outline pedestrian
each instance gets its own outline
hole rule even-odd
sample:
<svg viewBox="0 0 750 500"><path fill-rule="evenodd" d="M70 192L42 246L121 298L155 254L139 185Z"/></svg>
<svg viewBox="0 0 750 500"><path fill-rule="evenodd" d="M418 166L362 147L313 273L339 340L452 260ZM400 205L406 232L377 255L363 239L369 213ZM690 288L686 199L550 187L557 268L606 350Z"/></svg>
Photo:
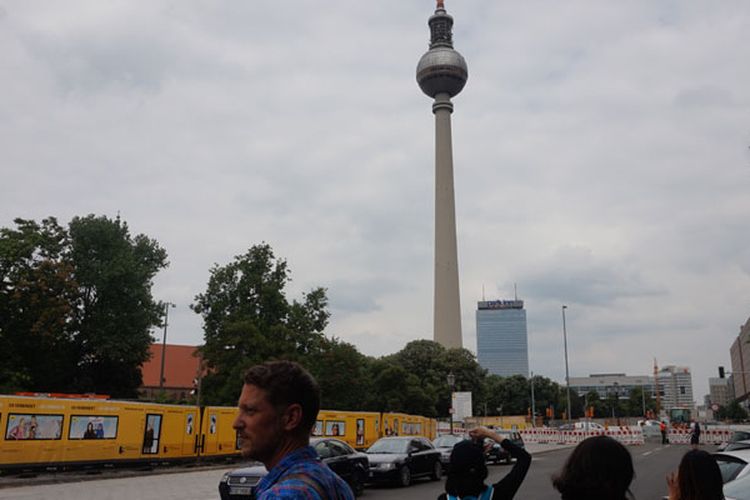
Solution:
<svg viewBox="0 0 750 500"><path fill-rule="evenodd" d="M470 440L465 440L456 444L451 453L450 462L445 485L446 492L439 495L438 500L459 500L473 498L480 500L509 500L514 497L525 477L531 462L531 455L522 448L510 441L483 427L479 427L469 431ZM514 467L503 479L491 485L486 485L484 481L488 475L484 449L482 443L486 437L498 443L516 460Z"/></svg>
<svg viewBox="0 0 750 500"><path fill-rule="evenodd" d="M568 458L561 472L552 478L553 487L560 492L562 500L624 500L632 496L629 490L634 474L632 458L627 448L618 441L608 436L595 436L586 439L579 443Z"/></svg>
<svg viewBox="0 0 750 500"><path fill-rule="evenodd" d="M694 421L691 432L690 443L693 449L697 449L700 440L700 436L701 430L698 421Z"/></svg>
<svg viewBox="0 0 750 500"><path fill-rule="evenodd" d="M683 456L677 472L670 473L667 477L667 483L669 491L669 500L723 500L723 479L717 462L707 451L694 449L689 451Z"/></svg>
<svg viewBox="0 0 750 500"><path fill-rule="evenodd" d="M662 420L659 424L661 435L661 444L666 444L668 443L667 436L667 427L666 422Z"/></svg>
<svg viewBox="0 0 750 500"><path fill-rule="evenodd" d="M349 486L321 461L315 450L309 444L309 437L316 422L320 404L320 390L314 378L299 364L288 361L275 361L253 366L244 374L244 383L238 404L239 410L233 425L240 439L242 456L262 462L269 473L256 485L255 496L256 500L267 500L279 498L301 498L317 500L353 500L354 496Z"/></svg>

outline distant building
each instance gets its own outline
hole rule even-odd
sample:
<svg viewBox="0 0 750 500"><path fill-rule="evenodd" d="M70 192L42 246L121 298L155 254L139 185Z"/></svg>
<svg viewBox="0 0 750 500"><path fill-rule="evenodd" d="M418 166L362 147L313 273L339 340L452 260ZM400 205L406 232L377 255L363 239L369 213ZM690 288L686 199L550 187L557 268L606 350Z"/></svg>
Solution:
<svg viewBox="0 0 750 500"><path fill-rule="evenodd" d="M575 390L578 395L582 397L591 392L595 392L603 399L615 394L619 399L627 399L633 389L642 388L647 396L655 398L653 377L643 375L639 376L629 376L623 373L604 373L602 374L591 374L587 377L570 377L569 383L572 390Z"/></svg>
<svg viewBox="0 0 750 500"><path fill-rule="evenodd" d="M153 399L163 390L167 396L173 399L185 400L191 398L191 392L195 387L194 382L199 375L200 360L197 346L172 345L167 343L165 352L164 365L164 385L160 387L159 379L161 371L162 351L162 344L155 343L150 346L151 358L142 365L143 384L140 390L141 396L146 399Z"/></svg>
<svg viewBox="0 0 750 500"><path fill-rule="evenodd" d="M528 377L529 373L527 324L526 311L522 300L479 301L476 316L477 348L477 356L479 364L491 374L503 376L520 375Z"/></svg>
<svg viewBox="0 0 750 500"><path fill-rule="evenodd" d="M712 377L709 380L709 392L708 399L710 404L708 406L712 404L716 404L720 406L725 406L734 399L733 396L733 389L728 378Z"/></svg>
<svg viewBox="0 0 750 500"><path fill-rule="evenodd" d="M661 368L657 374L657 382L663 392L661 403L661 408L667 410L671 408L685 408L692 409L696 405L693 399L692 380L690 368L682 366L669 365Z"/></svg>
<svg viewBox="0 0 750 500"><path fill-rule="evenodd" d="M737 337L731 345L730 351L734 397L742 401L747 400L750 389L750 319L748 319L745 324L740 326L740 331Z"/></svg>

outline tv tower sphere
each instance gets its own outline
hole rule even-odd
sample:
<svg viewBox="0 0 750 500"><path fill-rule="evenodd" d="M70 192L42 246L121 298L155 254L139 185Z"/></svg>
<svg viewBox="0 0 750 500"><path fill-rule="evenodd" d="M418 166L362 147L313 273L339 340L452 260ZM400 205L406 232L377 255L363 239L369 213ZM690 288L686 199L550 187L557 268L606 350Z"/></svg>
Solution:
<svg viewBox="0 0 750 500"><path fill-rule="evenodd" d="M453 49L452 36L453 17L447 14L442 1L438 1L436 11L430 18L428 22L431 32L430 48L421 58L417 66L416 78L421 90L430 97L434 98L439 94L444 93L452 97L458 94L464 87L468 78L468 70L466 62L459 52Z"/></svg>

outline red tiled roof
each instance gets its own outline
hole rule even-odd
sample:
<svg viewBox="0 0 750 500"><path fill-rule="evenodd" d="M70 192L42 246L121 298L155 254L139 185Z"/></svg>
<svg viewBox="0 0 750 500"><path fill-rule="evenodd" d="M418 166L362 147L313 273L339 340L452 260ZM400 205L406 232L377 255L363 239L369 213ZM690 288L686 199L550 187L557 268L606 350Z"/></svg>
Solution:
<svg viewBox="0 0 750 500"><path fill-rule="evenodd" d="M165 352L164 375L164 388L192 388L194 380L198 374L199 362L197 346L188 346L167 344ZM155 343L150 346L151 358L142 365L143 387L159 387L159 379L161 367L162 349L162 343Z"/></svg>

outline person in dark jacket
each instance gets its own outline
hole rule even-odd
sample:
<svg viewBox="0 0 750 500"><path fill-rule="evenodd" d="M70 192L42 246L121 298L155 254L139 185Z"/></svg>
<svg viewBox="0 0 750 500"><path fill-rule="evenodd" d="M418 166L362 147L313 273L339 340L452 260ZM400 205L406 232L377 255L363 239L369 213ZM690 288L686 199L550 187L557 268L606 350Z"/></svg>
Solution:
<svg viewBox="0 0 750 500"><path fill-rule="evenodd" d="M475 498L481 500L509 500L514 497L525 477L531 462L531 455L522 448L484 427L478 427L468 432L471 439L460 442L455 445L451 454L449 467L445 485L446 492L439 495L438 500L463 500ZM495 484L487 485L484 482L488 475L483 444L484 438L489 438L500 444L516 461L515 465L507 475Z"/></svg>
<svg viewBox="0 0 750 500"><path fill-rule="evenodd" d="M690 443L693 449L697 449L700 441L700 437L701 431L698 421L695 421L692 428L690 440Z"/></svg>
<svg viewBox="0 0 750 500"><path fill-rule="evenodd" d="M634 476L634 469L631 455L627 448L617 440L607 436L594 436L580 442L569 456L561 472L552 478L553 485L561 494L562 500L625 500L630 496L629 487Z"/></svg>

